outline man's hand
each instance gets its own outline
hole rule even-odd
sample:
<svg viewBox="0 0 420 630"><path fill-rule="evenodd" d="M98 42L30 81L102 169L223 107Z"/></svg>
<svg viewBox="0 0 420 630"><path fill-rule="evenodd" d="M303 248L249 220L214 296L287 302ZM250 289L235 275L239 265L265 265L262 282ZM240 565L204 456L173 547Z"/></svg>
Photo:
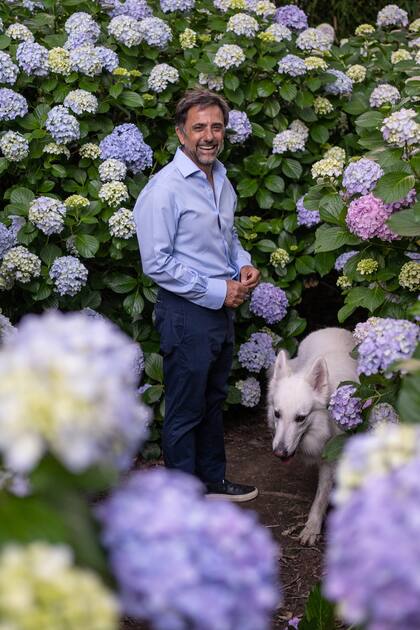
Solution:
<svg viewBox="0 0 420 630"><path fill-rule="evenodd" d="M224 303L227 306L231 308L236 308L242 304L247 298L248 294L248 289L243 283L233 280L227 280L227 290L226 297Z"/></svg>
<svg viewBox="0 0 420 630"><path fill-rule="evenodd" d="M247 288L248 290L252 289L256 287L259 281L260 277L260 271L254 267L250 265L246 265L241 268L240 273L240 280L241 284Z"/></svg>

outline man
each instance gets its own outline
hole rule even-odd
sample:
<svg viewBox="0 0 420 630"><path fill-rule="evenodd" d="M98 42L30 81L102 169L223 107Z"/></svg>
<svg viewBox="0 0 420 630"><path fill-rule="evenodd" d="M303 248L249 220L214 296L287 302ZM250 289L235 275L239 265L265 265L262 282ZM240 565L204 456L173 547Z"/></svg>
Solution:
<svg viewBox="0 0 420 630"><path fill-rule="evenodd" d="M219 95L203 89L195 89L186 93L176 107L176 132L181 144L173 160L152 178L139 196L134 210L143 269L159 286L158 297L155 309L156 325L161 337L165 386L165 413L162 442L165 465L198 476L206 486L208 495L235 501L249 501L259 494L256 488L230 482L225 479L225 456L222 411L222 405L227 393L227 383L234 348L233 310L245 302L249 291L258 284L260 272L250 264L250 256L240 245L233 224L236 195L217 156L222 150L229 110L226 101Z"/></svg>

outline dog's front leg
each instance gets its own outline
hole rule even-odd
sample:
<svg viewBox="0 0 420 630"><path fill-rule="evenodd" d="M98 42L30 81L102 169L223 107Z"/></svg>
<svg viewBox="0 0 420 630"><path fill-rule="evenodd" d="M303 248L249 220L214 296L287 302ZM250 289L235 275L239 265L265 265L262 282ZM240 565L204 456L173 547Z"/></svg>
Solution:
<svg viewBox="0 0 420 630"><path fill-rule="evenodd" d="M300 541L303 545L314 545L320 533L324 516L329 502L329 498L333 484L335 465L330 463L322 462L320 466L317 492L310 510L306 524L299 537Z"/></svg>

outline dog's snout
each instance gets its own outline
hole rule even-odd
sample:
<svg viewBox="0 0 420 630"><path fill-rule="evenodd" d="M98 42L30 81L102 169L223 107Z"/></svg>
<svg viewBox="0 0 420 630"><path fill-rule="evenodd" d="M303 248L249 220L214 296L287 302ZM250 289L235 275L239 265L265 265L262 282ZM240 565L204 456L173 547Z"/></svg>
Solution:
<svg viewBox="0 0 420 630"><path fill-rule="evenodd" d="M273 449L274 455L281 458L288 457L288 452L285 446L281 444L280 444L275 448Z"/></svg>

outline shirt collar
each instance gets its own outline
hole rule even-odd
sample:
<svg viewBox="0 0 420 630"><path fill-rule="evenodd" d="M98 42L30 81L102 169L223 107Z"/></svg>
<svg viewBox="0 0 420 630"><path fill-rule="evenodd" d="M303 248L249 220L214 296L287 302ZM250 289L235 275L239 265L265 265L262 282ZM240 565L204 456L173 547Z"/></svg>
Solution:
<svg viewBox="0 0 420 630"><path fill-rule="evenodd" d="M179 146L174 157L174 162L176 166L183 176L185 178L196 172L201 171L201 169L184 153ZM217 174L219 173L225 177L226 170L223 164L218 160L216 160L213 166L213 172Z"/></svg>

